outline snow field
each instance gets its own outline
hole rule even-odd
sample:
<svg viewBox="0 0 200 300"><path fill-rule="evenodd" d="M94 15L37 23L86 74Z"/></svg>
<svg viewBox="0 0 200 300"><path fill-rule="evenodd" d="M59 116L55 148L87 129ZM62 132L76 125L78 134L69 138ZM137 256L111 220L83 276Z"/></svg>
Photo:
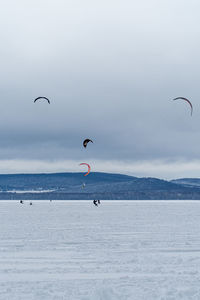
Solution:
<svg viewBox="0 0 200 300"><path fill-rule="evenodd" d="M103 202L99 207L95 207L90 201L55 201L51 202L34 201L31 207L28 201L22 205L15 201L1 201L0 206L0 299L5 300L59 299L80 300L141 300L157 300L200 299L200 202L188 201L115 201Z"/></svg>

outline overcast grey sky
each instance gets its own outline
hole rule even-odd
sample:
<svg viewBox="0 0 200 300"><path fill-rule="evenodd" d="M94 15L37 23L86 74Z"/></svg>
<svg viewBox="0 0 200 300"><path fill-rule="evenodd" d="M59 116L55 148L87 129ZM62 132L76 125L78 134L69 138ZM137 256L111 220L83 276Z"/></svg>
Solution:
<svg viewBox="0 0 200 300"><path fill-rule="evenodd" d="M90 0L17 0L1 1L0 18L0 35L1 39L0 56L0 89L1 93L0 110L0 173L21 172L81 171L78 162L90 162L93 171L121 172L138 176L155 176L164 178L200 176L200 87L199 83L200 73L200 2L192 0L188 1L180 0L100 1ZM180 101L173 102L172 98L184 96L192 101L194 109L192 118L188 104ZM42 95L49 97L51 105L45 102L33 103L34 98ZM82 148L82 140L89 137L94 140L94 144L90 144L86 150Z"/></svg>

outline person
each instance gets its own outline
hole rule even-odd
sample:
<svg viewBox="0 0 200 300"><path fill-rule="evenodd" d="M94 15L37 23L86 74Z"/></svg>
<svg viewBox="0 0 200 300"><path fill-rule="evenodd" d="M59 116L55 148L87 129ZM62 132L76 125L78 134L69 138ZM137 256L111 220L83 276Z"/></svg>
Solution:
<svg viewBox="0 0 200 300"><path fill-rule="evenodd" d="M100 200L98 200L98 204L100 204Z"/></svg>
<svg viewBox="0 0 200 300"><path fill-rule="evenodd" d="M98 206L97 201L98 200L93 200L93 204L96 206Z"/></svg>
<svg viewBox="0 0 200 300"><path fill-rule="evenodd" d="M23 204L24 203L23 200L20 200L20 204Z"/></svg>
<svg viewBox="0 0 200 300"><path fill-rule="evenodd" d="M30 205L32 205L32 202L30 202Z"/></svg>

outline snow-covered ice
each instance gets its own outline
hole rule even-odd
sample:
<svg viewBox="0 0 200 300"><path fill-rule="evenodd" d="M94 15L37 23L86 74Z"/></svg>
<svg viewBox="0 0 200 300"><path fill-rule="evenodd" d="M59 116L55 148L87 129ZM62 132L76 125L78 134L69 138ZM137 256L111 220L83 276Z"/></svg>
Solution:
<svg viewBox="0 0 200 300"><path fill-rule="evenodd" d="M200 299L200 201L128 201L121 202L113 201L104 201L99 207L95 207L92 202L60 201L49 202L35 201L31 207L28 201L23 205L15 201L0 201L0 299L5 300L57 299L82 300L138 300L142 299L147 300L179 300Z"/></svg>

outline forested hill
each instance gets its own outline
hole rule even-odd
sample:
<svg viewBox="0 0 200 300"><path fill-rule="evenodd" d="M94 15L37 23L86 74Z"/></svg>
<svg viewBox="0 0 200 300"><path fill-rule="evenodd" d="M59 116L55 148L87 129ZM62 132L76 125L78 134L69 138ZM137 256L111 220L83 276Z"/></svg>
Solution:
<svg viewBox="0 0 200 300"><path fill-rule="evenodd" d="M118 200L153 199L200 199L200 189L198 186L190 185L186 185L178 181L167 181L154 178L141 178L119 174L115 174L94 172L87 176L83 176L83 173L64 173L42 174L24 174L0 175L0 199L58 199L62 200L66 199L75 199L79 200L99 198L99 199Z"/></svg>

